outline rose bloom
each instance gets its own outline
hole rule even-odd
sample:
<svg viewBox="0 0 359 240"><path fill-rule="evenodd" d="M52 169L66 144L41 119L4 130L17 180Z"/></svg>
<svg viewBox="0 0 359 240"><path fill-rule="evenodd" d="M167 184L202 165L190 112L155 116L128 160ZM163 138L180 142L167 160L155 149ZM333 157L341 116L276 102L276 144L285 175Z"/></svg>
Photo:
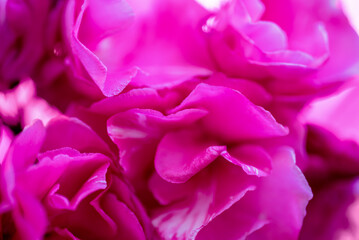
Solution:
<svg viewBox="0 0 359 240"><path fill-rule="evenodd" d="M7 238L18 239L118 239L149 239L150 227L146 213L113 161L113 154L105 143L87 126L76 118L58 117L50 121L45 128L39 120L28 127L13 140L10 147L5 128L1 130L0 154L1 160L1 201L0 205L1 219L1 235Z"/></svg>
<svg viewBox="0 0 359 240"><path fill-rule="evenodd" d="M64 15L66 38L76 76L74 84L81 86L83 91L90 91L89 83L93 81L105 96L113 96L123 91L128 85L140 87L147 85L156 86L170 85L192 76L208 75L212 71L224 72L227 76L246 78L258 82L275 95L296 96L316 93L318 89L331 87L358 72L359 43L357 35L348 22L339 5L333 5L328 1L322 0L311 3L295 0L285 1L281 0L273 1L247 0L213 1L211 6L208 1L192 0L178 1L174 0L166 1L151 0L146 2L133 0L101 2L96 0L82 1L69 1Z"/></svg>
<svg viewBox="0 0 359 240"><path fill-rule="evenodd" d="M271 143L272 139L279 138L287 134L287 129L277 123L270 113L255 105L237 90L227 87L217 86L210 80L213 86L203 82L196 85L179 105L171 109L161 111L145 108L155 102L144 101L144 99L156 100L160 103L167 95L163 93L159 96L149 90L145 91L134 90L92 105L92 111L102 112L102 116L118 110L107 122L108 134L119 148L120 164L150 213L152 221L161 239L236 239L240 238L261 239L265 236L275 239L296 239L298 235L305 212L306 205L312 195L304 177L295 163L294 151L283 144ZM176 95L176 90L168 90L168 95ZM282 212L284 206L290 210ZM133 108L136 104L142 108Z"/></svg>
<svg viewBox="0 0 359 240"><path fill-rule="evenodd" d="M268 88L279 94L298 93L304 93L314 87L320 87L347 75L358 62L358 37L348 23L340 8L326 1L317 1L312 3L294 0L286 1L247 1L220 1L225 2L219 9L215 9L213 17L208 19L204 29L209 33L208 37L212 51L221 70L231 76L245 76L264 81ZM344 41L348 45L340 47L340 41Z"/></svg>
<svg viewBox="0 0 359 240"><path fill-rule="evenodd" d="M178 24L188 25L197 26L196 22L191 23L190 18L182 18L182 22L178 23L179 18L174 16L174 11L187 5L193 7L194 14L200 13L196 10L202 11L195 2L189 1L177 2L149 1L145 4L141 1L108 1L104 4L98 0L82 1L69 1L64 17L66 21L65 28L67 43L72 53L71 57L77 78L74 83L81 86L82 90L94 92L89 82L94 82L106 97L119 94L131 82L138 86L148 81L151 85L158 84L162 85L167 82L180 81L196 74L208 73L208 70L192 66L183 59L181 50L173 30L177 28ZM187 43L190 44L191 35L187 35ZM204 39L201 44L200 49L204 49ZM192 47L185 50L188 52L193 50ZM171 24L176 24L171 31ZM193 30L194 34L198 34L202 31L197 32ZM209 55L203 51L203 55Z"/></svg>
<svg viewBox="0 0 359 240"><path fill-rule="evenodd" d="M3 235L15 238L27 238L184 239L297 239L312 191L296 162L296 158L309 178L311 170L319 179L330 179L334 167L325 163L329 158L322 154L331 146L336 146L337 136L328 139L323 150L314 145L311 137L318 136L322 141L331 134L310 122L300 123L297 116L306 102L320 94L331 92L358 72L359 50L358 36L344 14L341 6L322 0L311 3L295 0L220 0L211 2L199 0L140 1L136 0L74 0L40 3L8 0L0 4L0 34L6 38L0 49L0 88L4 89L0 114L6 117L5 122L21 122L24 127L40 116L46 127L37 121L14 139L6 126L1 126L0 155L1 222ZM46 114L52 105L77 118L59 117L49 120L60 113ZM36 85L20 83L18 88L8 90L12 82L31 76ZM339 144L334 156L342 156L338 149L348 150L350 144ZM325 167L313 168L312 159L320 159ZM44 100L44 107L31 108L33 101ZM152 236L151 225L156 229ZM311 148L305 148L306 140ZM41 114L32 114L38 109ZM316 175L317 169L324 170Z"/></svg>
<svg viewBox="0 0 359 240"><path fill-rule="evenodd" d="M213 1L212 5L208 5L208 1L196 1L192 0L180 1L142 1L114 1L107 4L91 1L71 1L67 6L65 15L67 43L71 56L72 66L76 76L73 80L80 90L89 94L95 92L92 82L108 97L136 89L151 88L155 91L176 86L195 76L209 79L213 73L221 72L231 79L246 79L262 86L271 99L259 104L269 110L276 119L291 129L287 139L287 144L294 148L298 157L298 164L304 168L305 163L301 156L305 150L303 146L305 129L297 121L297 116L304 104L312 98L336 88L340 82L348 79L358 72L359 46L358 36L348 22L339 5L335 5L323 0L312 4L294 0L286 1L247 1L243 0L223 1ZM227 86L228 82L224 79L220 85ZM102 123L102 132L106 132ZM104 13L107 20L103 20Z"/></svg>

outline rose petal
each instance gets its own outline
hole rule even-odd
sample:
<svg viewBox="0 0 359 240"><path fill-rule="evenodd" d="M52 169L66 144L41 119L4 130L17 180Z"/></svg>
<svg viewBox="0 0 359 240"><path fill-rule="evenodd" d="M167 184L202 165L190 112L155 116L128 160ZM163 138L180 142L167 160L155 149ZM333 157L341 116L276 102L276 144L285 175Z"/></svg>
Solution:
<svg viewBox="0 0 359 240"><path fill-rule="evenodd" d="M188 108L201 108L206 110L210 113L203 119L203 124L209 133L214 134L225 141L236 141L246 139L253 139L273 137L278 136L282 136L287 134L287 129L275 121L271 114L260 107L256 106L239 92L228 88L216 86L212 86L201 83L191 93L173 112Z"/></svg>
<svg viewBox="0 0 359 240"><path fill-rule="evenodd" d="M158 145L155 160L155 167L158 174L166 181L174 183L181 183L185 182L208 165L218 157L222 152L226 150L226 146L220 146L202 137L200 133L193 130L185 130L181 131L167 133L162 139Z"/></svg>

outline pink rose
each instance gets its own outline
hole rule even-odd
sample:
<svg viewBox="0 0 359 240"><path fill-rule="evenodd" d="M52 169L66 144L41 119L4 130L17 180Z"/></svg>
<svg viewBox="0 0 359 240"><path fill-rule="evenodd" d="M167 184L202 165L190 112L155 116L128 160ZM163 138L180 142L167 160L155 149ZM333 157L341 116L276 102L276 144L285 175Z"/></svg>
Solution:
<svg viewBox="0 0 359 240"><path fill-rule="evenodd" d="M105 143L87 126L78 120L64 117L59 117L50 121L46 128L38 121L24 130L13 142L1 164L1 193L2 197L1 214L3 226L1 235L13 238L27 239L58 238L83 239L96 238L117 239L121 238L130 239L145 239L150 233L146 213L112 160L113 154Z"/></svg>
<svg viewBox="0 0 359 240"><path fill-rule="evenodd" d="M306 94L323 86L327 87L337 81L341 81L357 72L356 67L358 63L359 51L358 37L348 23L340 8L324 0L317 1L312 3L294 0L286 1L260 1L235 0L231 1L215 1L221 3L218 9L212 10L213 14L204 26L204 30L207 34L210 46L210 50L220 70L230 76L244 77L254 79L265 85L267 90L281 95Z"/></svg>
<svg viewBox="0 0 359 240"><path fill-rule="evenodd" d="M106 4L93 0L91 1L69 1L64 18L66 22L65 26L68 45L72 53L71 57L75 74L74 83L81 91L97 96L98 92L88 82L94 82L104 95L108 97L116 95L123 91L129 84L139 87L146 85L155 86L171 85L187 79L195 75L208 75L211 71L201 67L211 65L208 51L206 53L205 40L201 35L201 30L197 28L197 16L191 13L183 12L186 16L179 20L177 9L186 9L193 8L192 11L201 15L207 14L199 5L192 1L147 1L145 5L142 1L110 1ZM196 48L201 54L191 53ZM174 34L173 30L181 31L181 34ZM201 66L191 65L192 60Z"/></svg>
<svg viewBox="0 0 359 240"><path fill-rule="evenodd" d="M357 238L357 233L348 230L356 227L356 184L359 167L358 101L359 51L358 21L355 15L356 5L350 0L330 1L270 0L62 0L39 2L32 0L0 0L0 208L1 232L4 238L27 239L184 239L276 239ZM338 192L344 196L344 203L333 199ZM318 227L319 222L325 222L325 230ZM305 219L307 203L309 214Z"/></svg>
<svg viewBox="0 0 359 240"><path fill-rule="evenodd" d="M151 212L152 222L163 239L217 239L226 235L226 239L236 239L244 237L251 239L263 239L263 236L270 236L274 239L296 239L305 213L305 207L312 193L296 164L292 149L271 143L271 139L287 134L287 130L275 121L270 113L252 103L241 93L230 88L201 83L186 97L180 105L164 114L152 109L132 109L118 113L108 120L108 133L120 150L120 164ZM233 218L242 224L230 225ZM282 211L283 206L288 206L291 210L287 212ZM151 202L151 194L153 194L158 203ZM286 185L281 181L286 178Z"/></svg>
<svg viewBox="0 0 359 240"><path fill-rule="evenodd" d="M93 80L105 96L118 95L127 85L140 86L167 86L194 76L208 76L213 71L220 71L231 77L242 77L257 81L276 94L311 94L319 88L326 87L343 80L358 72L354 67L358 65L359 48L358 37L346 20L345 16L338 6L333 6L323 0L309 5L297 0L268 2L242 0L218 1L217 8L210 8L200 1L187 0L183 1L160 1L154 0L143 3L135 0L127 1L112 1L108 4L100 4L94 1L69 1L65 17L70 46L74 56L75 70L80 78ZM348 48L344 47L341 39L345 39ZM78 80L81 86L86 87L82 82L87 80ZM102 17L105 12L107 21Z"/></svg>

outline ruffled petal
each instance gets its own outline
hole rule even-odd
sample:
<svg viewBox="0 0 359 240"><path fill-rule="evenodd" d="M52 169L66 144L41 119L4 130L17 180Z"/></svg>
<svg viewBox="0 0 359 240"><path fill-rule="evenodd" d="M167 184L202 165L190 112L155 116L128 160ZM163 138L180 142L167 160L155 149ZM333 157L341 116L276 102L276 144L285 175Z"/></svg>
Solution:
<svg viewBox="0 0 359 240"><path fill-rule="evenodd" d="M158 145L155 158L155 168L158 174L166 181L174 183L181 183L185 182L212 162L226 150L226 146L215 145L215 142L205 139L200 133L195 130L184 130L182 131L168 133L163 137Z"/></svg>
<svg viewBox="0 0 359 240"><path fill-rule="evenodd" d="M203 125L208 132L213 134L221 139L225 141L232 141L248 139L268 138L269 137L282 136L287 134L287 129L275 121L272 115L261 107L256 106L252 103L244 96L240 92L224 87L211 86L206 84L199 84L181 104L181 105L174 109L173 112L188 108L202 108L208 111L209 113L203 120Z"/></svg>

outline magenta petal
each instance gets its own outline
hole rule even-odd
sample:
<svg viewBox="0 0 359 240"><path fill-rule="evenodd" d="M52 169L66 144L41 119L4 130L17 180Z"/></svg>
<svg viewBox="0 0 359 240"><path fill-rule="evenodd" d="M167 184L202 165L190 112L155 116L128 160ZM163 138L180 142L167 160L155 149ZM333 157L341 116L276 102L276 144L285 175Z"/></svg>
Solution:
<svg viewBox="0 0 359 240"><path fill-rule="evenodd" d="M187 126L192 124L202 118L208 113L204 110L198 109L188 109L166 116L161 113L160 112L148 109L131 109L131 110L117 114L109 119L107 125L108 133L111 138L120 149L120 163L129 177L132 178L136 176L144 176L147 167L151 165L153 160L152 160L151 156L155 154L156 145L166 130L174 129L181 126Z"/></svg>
<svg viewBox="0 0 359 240"><path fill-rule="evenodd" d="M258 230L269 223L268 219L261 217L257 215L255 210L256 206L251 200L247 200L245 195L244 198L240 200L231 207L218 216L216 218L200 231L196 239L200 240L217 239L235 240L240 239L247 239L249 235Z"/></svg>
<svg viewBox="0 0 359 240"><path fill-rule="evenodd" d="M115 115L108 120L108 131L110 136L114 141L116 143L128 139L137 139L158 137L161 136L163 131L168 129L175 128L179 126L185 126L191 124L206 115L208 113L204 110L198 109L188 109L166 116L161 113L160 112L148 109L132 109L126 112L120 113Z"/></svg>
<svg viewBox="0 0 359 240"><path fill-rule="evenodd" d="M277 83L277 88L282 88L280 81L292 79L291 83L296 83L290 86L292 91L298 90L297 82L305 81L313 87L317 84L310 75L323 68L330 69L325 66L328 59L331 63L332 56L329 60L329 54L334 54L340 58L337 50L341 44L333 44L338 37L344 35L338 33L347 27L344 20L333 6L324 2L306 4L299 1L242 1L226 1L221 8L209 17L203 31L207 33L207 38L209 42L209 48L219 69L229 76L244 77L258 80L275 77L273 82ZM331 68L344 64L338 63L338 57L335 64L331 64ZM351 60L344 59L340 62L352 62L353 57L347 57ZM356 49L356 44L349 44ZM347 63L347 68L354 66ZM333 9L329 14L328 8ZM322 76L328 73L326 70ZM334 25L335 31L331 30ZM347 51L343 48L341 52Z"/></svg>
<svg viewBox="0 0 359 240"><path fill-rule="evenodd" d="M25 169L34 163L43 143L45 136L45 129L41 122L42 121L36 121L34 124L24 129L22 133L16 137L12 144L11 148L9 149L9 153L5 164L5 168L10 164L15 171L20 171Z"/></svg>
<svg viewBox="0 0 359 240"><path fill-rule="evenodd" d="M343 13L339 13L335 18L330 18L330 21L327 22L325 26L326 31L328 31L328 36L330 53L330 57L325 65L320 69L316 78L319 78L319 83L324 85L332 83L338 81L343 81L348 79L353 76L357 76L359 73L359 61L358 63L359 55L359 37L357 33L351 27L348 23L346 18ZM325 4L324 0L321 5ZM332 13L326 13L329 14L334 14Z"/></svg>
<svg viewBox="0 0 359 240"><path fill-rule="evenodd" d="M100 191L93 192L83 199L78 205L76 209L61 211L61 205L65 206L67 198L58 194L56 195L52 194L60 189L55 186L54 190L48 194L53 198L50 200L56 200L59 208L55 209L50 209L49 213L55 213L52 223L56 226L61 226L61 228L66 229L73 235L81 239L152 239L151 236L149 220L140 203L127 184L123 182L123 179L109 172L107 174L107 187Z"/></svg>
<svg viewBox="0 0 359 240"><path fill-rule="evenodd" d="M117 237L130 240L141 240L141 239L145 240L146 238L141 225L138 219L134 213L128 208L125 203L121 202L117 199L116 195L110 193L104 196L103 203L107 212L116 223L117 227L118 236Z"/></svg>
<svg viewBox="0 0 359 240"><path fill-rule="evenodd" d="M256 21L260 19L262 16L265 10L265 7L263 3L259 0L243 0L242 2L251 18L252 21Z"/></svg>
<svg viewBox="0 0 359 240"><path fill-rule="evenodd" d="M62 238L70 240L80 240L80 239L74 236L69 230L65 228L66 229L55 228L54 231L57 236L56 237L52 237L52 235L49 239L51 240L62 239Z"/></svg>
<svg viewBox="0 0 359 240"><path fill-rule="evenodd" d="M80 201L94 192L98 191L99 190L103 190L107 187L106 174L108 170L109 164L110 163L108 163L99 167L89 178L81 187L80 189L72 199L71 204L75 209L77 205L78 205Z"/></svg>
<svg viewBox="0 0 359 240"><path fill-rule="evenodd" d="M162 205L167 205L182 199L186 198L188 192L196 191L195 188L195 184L192 184L190 181L183 184L174 184L166 181L162 178L155 172L154 172L149 181L149 187L154 196L159 202Z"/></svg>
<svg viewBox="0 0 359 240"><path fill-rule="evenodd" d="M132 21L133 13L126 1L120 0L109 0L105 3L95 0L90 0L88 1L84 1L77 19L72 33L70 39L72 49L76 57L78 57L84 67L90 76L105 96L111 96L116 95L122 91L136 74L136 70L123 73L118 75L108 70L108 68L101 60L97 54L95 48L99 41L108 35L113 34L127 26ZM72 11L70 6L67 13L71 20Z"/></svg>
<svg viewBox="0 0 359 240"><path fill-rule="evenodd" d="M134 193L132 188L129 184L124 182L125 179L121 179L117 177L113 177L112 179L111 188L111 192L115 193L118 198L119 199L126 204L126 205L132 212L136 214L138 220L142 226L144 232L146 236L151 236L152 234L152 227L150 223L150 220L145 209ZM111 209L108 210L111 211Z"/></svg>
<svg viewBox="0 0 359 240"><path fill-rule="evenodd" d="M17 174L22 172L30 166L35 163L37 155L41 147L44 137L45 133L45 129L41 122L42 121L36 121L33 125L26 128L14 139L8 151L4 161L1 166L1 191L4 206L1 206L0 212L6 209L8 204L15 204L16 200L13 193L17 186L16 181Z"/></svg>
<svg viewBox="0 0 359 240"><path fill-rule="evenodd" d="M158 174L164 179L169 182L176 183L181 183L185 182L208 165L219 156L222 152L226 150L226 146L222 146L214 145L215 143L207 140L201 136L202 135L194 130L185 130L183 131L167 133L162 139L158 145L155 160L155 167Z"/></svg>
<svg viewBox="0 0 359 240"><path fill-rule="evenodd" d="M151 185L152 190L162 203L168 202L171 203L155 211L153 219L153 224L158 230L161 236L165 239L195 239L198 232L224 211L229 208L250 191L255 190L255 184L257 179L250 177L244 173L242 169L222 159L223 160L217 160L211 165L186 182L178 184L170 184L161 178L154 179ZM233 184L234 181L239 184Z"/></svg>
<svg viewBox="0 0 359 240"><path fill-rule="evenodd" d="M105 87L105 83L107 75L107 69L106 67L95 54L88 49L74 36L72 36L72 49L74 53L79 59L84 66L90 76L94 81L99 88L103 91ZM121 87L122 89L125 87Z"/></svg>
<svg viewBox="0 0 359 240"><path fill-rule="evenodd" d="M264 52L268 52L279 51L287 48L287 38L283 30L279 28L279 26L271 22L260 21L254 24L248 24L244 29L246 34L251 40L255 42L257 47L261 49Z"/></svg>
<svg viewBox="0 0 359 240"><path fill-rule="evenodd" d="M245 79L233 78L229 78L224 75L220 73L217 73L212 75L209 79L204 82L210 85L226 87L239 91L253 103L261 106L268 104L272 101L272 97L269 93L264 87L257 83L253 81Z"/></svg>
<svg viewBox="0 0 359 240"><path fill-rule="evenodd" d="M249 239L253 240L268 239L297 239L305 213L305 209L308 202L312 196L310 189L304 177L294 162L292 150L284 148L273 154L273 169L272 174L259 179L259 184L255 190L249 192L242 198L216 218L200 231L198 235L198 239L226 239L230 240L241 239Z"/></svg>
<svg viewBox="0 0 359 240"><path fill-rule="evenodd" d="M234 164L242 167L243 171L250 175L254 175L260 177L267 176L271 172L272 166L272 159L270 155L261 147L256 145L241 145L230 149L229 152L224 152L221 154L225 159Z"/></svg>
<svg viewBox="0 0 359 240"><path fill-rule="evenodd" d="M166 116L159 112L154 110L148 109L132 109L128 111L116 114L108 120L108 129L109 135L114 139L115 143L117 138L118 139L145 138L149 136L155 136L165 130L182 126L186 126L191 124L197 121L202 118L207 114L207 110L197 109L186 109Z"/></svg>
<svg viewBox="0 0 359 240"><path fill-rule="evenodd" d="M44 236L48 222L45 210L42 205L40 201L30 194L23 190L17 189L14 194L17 200L17 205L13 212L13 216L16 227L18 232L17 233L20 239L40 239Z"/></svg>
<svg viewBox="0 0 359 240"><path fill-rule="evenodd" d="M226 87L212 86L205 84L199 84L183 102L175 109L172 111L176 111L188 108L201 108L206 110L210 113L203 119L203 125L206 127L207 131L226 141L231 141L247 139L254 139L279 136L287 135L287 129L275 121L275 120L271 114L262 108L255 105L239 92Z"/></svg>
<svg viewBox="0 0 359 240"><path fill-rule="evenodd" d="M108 156L113 156L113 154L106 143L94 132L91 128L81 121L75 118L69 118L64 116L60 116L53 119L48 123L47 127L46 138L42 147L42 152L46 151L59 148L68 147L73 148L81 152L103 153Z"/></svg>
<svg viewBox="0 0 359 240"><path fill-rule="evenodd" d="M124 0L107 0L103 1L99 0L86 0L84 5L88 4L84 14L79 31L79 37L82 41L86 43L90 43L95 42L126 28L133 22L134 13L128 3Z"/></svg>
<svg viewBox="0 0 359 240"><path fill-rule="evenodd" d="M92 110L98 113L109 115L113 115L119 112L123 111L128 110L135 107L140 108L155 108L161 104L161 98L156 90L151 88L142 88L140 89L134 89L128 92L110 98L106 98L100 101L95 103L91 106L91 110Z"/></svg>
<svg viewBox="0 0 359 240"><path fill-rule="evenodd" d="M65 169L57 181L58 185L55 185L52 190L52 194L47 197L52 207L62 209L68 209L75 210L81 201L92 193L107 187L106 175L109 164L109 159L101 154L82 154L69 160ZM56 160L61 162L61 157ZM60 199L62 203L58 202Z"/></svg>
<svg viewBox="0 0 359 240"><path fill-rule="evenodd" d="M11 144L13 138L13 134L12 133L7 127L0 125L0 164L2 164L4 160L8 150Z"/></svg>
<svg viewBox="0 0 359 240"><path fill-rule="evenodd" d="M10 203L11 196L9 196L9 194L6 180L4 174L3 170L4 171L2 166L4 162L6 154L7 154L13 138L13 135L10 130L5 127L0 125L0 178L0 197L1 195L0 202L0 214L9 210L11 204ZM13 169L10 169L11 173L10 174L11 178L13 178ZM7 178L9 175L9 173L7 173ZM8 168L10 167L9 165Z"/></svg>
<svg viewBox="0 0 359 240"><path fill-rule="evenodd" d="M45 153L38 156L39 163L31 166L24 172L19 174L17 177L17 185L21 186L26 189L39 199L42 199L59 179L65 170L70 161L72 157L80 155L78 151L71 149L61 149L49 153ZM43 180L46 179L46 181Z"/></svg>
<svg viewBox="0 0 359 240"><path fill-rule="evenodd" d="M194 240L197 234L204 224L207 224L212 215L208 213L208 209L213 198L210 192L204 192L198 193L198 192L193 194L196 198L196 200L192 202L192 201L178 203L173 205L167 209L165 209L162 211L158 211L153 221L153 225L158 228L159 233L163 239L193 240Z"/></svg>
<svg viewBox="0 0 359 240"><path fill-rule="evenodd" d="M256 240L268 238L273 239L297 239L302 225L303 219L306 213L306 207L309 201L313 196L310 188L305 178L295 163L294 153L291 149L283 148L275 153L273 157L273 169L272 174L265 178L260 178L261 182L256 191L252 192L251 199L256 202L256 205L258 209L258 214L269 220L269 222L266 226L255 232L248 238L252 240Z"/></svg>

